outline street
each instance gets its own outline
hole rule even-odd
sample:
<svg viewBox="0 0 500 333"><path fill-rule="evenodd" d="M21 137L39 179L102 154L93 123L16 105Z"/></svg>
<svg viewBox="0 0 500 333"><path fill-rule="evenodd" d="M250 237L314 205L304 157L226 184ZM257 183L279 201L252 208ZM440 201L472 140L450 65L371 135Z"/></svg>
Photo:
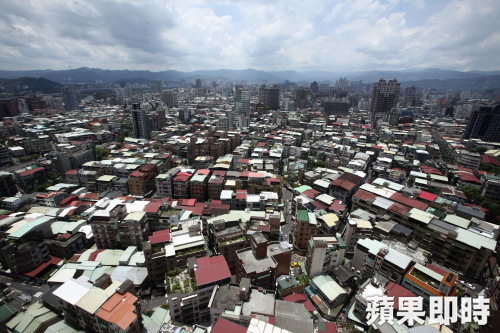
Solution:
<svg viewBox="0 0 500 333"><path fill-rule="evenodd" d="M139 302L141 306L141 312L143 312L143 313L148 311L153 310L167 303L167 300L165 296L152 296L150 300L148 300L140 299Z"/></svg>
<svg viewBox="0 0 500 333"><path fill-rule="evenodd" d="M283 234L283 238L284 242L289 240L289 236L292 231L293 227L292 223L291 210L292 200L293 196L292 192L288 190L283 186L282 189L282 196L284 205L283 210L284 208L284 213L285 223L281 228L281 234Z"/></svg>

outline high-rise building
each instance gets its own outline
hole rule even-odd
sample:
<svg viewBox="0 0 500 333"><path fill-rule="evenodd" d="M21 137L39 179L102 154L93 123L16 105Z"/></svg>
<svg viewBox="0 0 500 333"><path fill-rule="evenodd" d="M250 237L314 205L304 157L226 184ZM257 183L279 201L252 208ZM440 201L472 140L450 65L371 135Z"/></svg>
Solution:
<svg viewBox="0 0 500 333"><path fill-rule="evenodd" d="M267 87L263 84L259 89L259 103L261 103L266 107L267 107L272 110L276 110L280 108L280 91L279 87L275 84L274 83L271 87Z"/></svg>
<svg viewBox="0 0 500 333"><path fill-rule="evenodd" d="M307 106L309 91L309 89L302 87L295 89L295 107L299 109L304 108Z"/></svg>
<svg viewBox="0 0 500 333"><path fill-rule="evenodd" d="M200 89L202 88L203 84L203 83L202 79L196 79L195 86L195 88Z"/></svg>
<svg viewBox="0 0 500 333"><path fill-rule="evenodd" d="M163 81L161 79L157 79L155 82L155 88L156 92L161 93L163 89Z"/></svg>
<svg viewBox="0 0 500 333"><path fill-rule="evenodd" d="M400 83L398 83L396 79L390 80L387 83L384 79L380 79L379 81L375 83L373 87L370 108L371 119L374 124L378 120L385 121L387 116L393 108L397 106L398 99L400 90Z"/></svg>
<svg viewBox="0 0 500 333"><path fill-rule="evenodd" d="M74 90L73 86L69 85L68 86L64 86L62 89L62 95L64 103L64 106L67 111L71 110L75 110L78 109L78 101L76 93Z"/></svg>
<svg viewBox="0 0 500 333"><path fill-rule="evenodd" d="M493 106L482 106L472 111L466 128L463 135L463 139L470 139L475 138L490 142L500 142L500 104Z"/></svg>
<svg viewBox="0 0 500 333"><path fill-rule="evenodd" d="M239 89L235 91L234 98L234 107L233 109L235 113L244 117L250 117L250 91L246 90Z"/></svg>
<svg viewBox="0 0 500 333"><path fill-rule="evenodd" d="M166 126L165 109L158 103L149 103L148 110L142 109L140 103L133 103L131 109L132 125L135 137L150 140L152 131L158 131Z"/></svg>
<svg viewBox="0 0 500 333"><path fill-rule="evenodd" d="M171 90L165 90L161 92L161 101L166 104L169 108L176 107L178 106L177 94L175 91Z"/></svg>
<svg viewBox="0 0 500 333"><path fill-rule="evenodd" d="M312 82L310 86L311 94L313 97L314 98L319 92L319 86L317 82L315 81L313 82Z"/></svg>
<svg viewBox="0 0 500 333"><path fill-rule="evenodd" d="M140 103L133 103L132 106L131 113L132 121L134 136L137 138L150 139L150 134L149 123L146 115L146 111L143 109L141 109Z"/></svg>

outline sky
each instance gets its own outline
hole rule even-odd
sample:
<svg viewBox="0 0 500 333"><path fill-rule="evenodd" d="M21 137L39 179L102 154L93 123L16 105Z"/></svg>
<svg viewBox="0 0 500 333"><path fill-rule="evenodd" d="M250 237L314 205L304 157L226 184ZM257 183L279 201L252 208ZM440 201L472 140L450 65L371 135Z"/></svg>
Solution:
<svg viewBox="0 0 500 333"><path fill-rule="evenodd" d="M254 69L270 71L293 70L300 71L315 70L338 71L393 70L437 68L463 71L500 69L500 26L497 21L500 16L500 1L494 0L246 0L94 0L17 0L11 1L3 0L0 13L0 69L6 70L90 68L162 71L167 70L191 71L201 69Z"/></svg>

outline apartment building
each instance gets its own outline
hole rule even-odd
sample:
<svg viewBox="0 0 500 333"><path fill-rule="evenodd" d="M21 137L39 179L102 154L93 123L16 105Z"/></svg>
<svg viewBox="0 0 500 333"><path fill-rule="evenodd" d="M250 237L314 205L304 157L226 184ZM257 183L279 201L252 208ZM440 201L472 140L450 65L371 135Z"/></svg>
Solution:
<svg viewBox="0 0 500 333"><path fill-rule="evenodd" d="M354 254L354 250L356 245L360 239L370 238L373 232L373 227L371 222L358 218L349 218L345 227L344 232L342 236L345 241L346 247L346 255L351 256Z"/></svg>
<svg viewBox="0 0 500 333"><path fill-rule="evenodd" d="M214 170L211 175L208 181L208 198L211 199L216 200L220 199L221 191L223 190L224 186L226 172L224 171Z"/></svg>
<svg viewBox="0 0 500 333"><path fill-rule="evenodd" d="M424 266L417 263L412 267L411 267L405 275L402 281L401 286L413 292L414 294L423 298L424 309L429 309L429 297L438 296L454 296L456 293L455 283L459 277L450 272L446 272L432 265Z"/></svg>
<svg viewBox="0 0 500 333"><path fill-rule="evenodd" d="M318 275L323 274L331 274L334 268L342 264L346 246L342 238L338 236L324 235L313 235L309 242L307 258L307 267L310 278L313 278Z"/></svg>
<svg viewBox="0 0 500 333"><path fill-rule="evenodd" d="M205 201L207 197L208 184L209 178L210 170L206 169L200 169L196 171L195 175L192 176L189 181L190 193L190 197L197 199L200 201Z"/></svg>
<svg viewBox="0 0 500 333"><path fill-rule="evenodd" d="M319 234L321 229L319 224L314 213L311 213L304 209L297 209L295 217L296 221L294 225L293 236L293 242L295 251L299 253L306 254L308 249L309 241L313 235ZM299 205L299 203L296 204Z"/></svg>
<svg viewBox="0 0 500 333"><path fill-rule="evenodd" d="M142 197L151 195L155 188L155 178L157 175L157 169L155 165L147 164L140 167L135 171L128 175L128 180L129 194Z"/></svg>
<svg viewBox="0 0 500 333"><path fill-rule="evenodd" d="M252 285L266 289L274 290L276 286L276 280L279 276L288 274L292 252L291 248L285 246L279 242L268 242L261 232L255 232L251 238L251 247L236 251L237 259L236 264L236 282L239 283L244 278L249 278Z"/></svg>

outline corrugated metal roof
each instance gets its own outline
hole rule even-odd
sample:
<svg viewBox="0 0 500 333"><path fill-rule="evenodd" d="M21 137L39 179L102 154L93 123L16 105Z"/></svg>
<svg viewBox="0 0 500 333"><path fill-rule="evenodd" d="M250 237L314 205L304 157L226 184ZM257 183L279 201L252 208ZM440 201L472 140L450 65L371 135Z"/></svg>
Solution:
<svg viewBox="0 0 500 333"><path fill-rule="evenodd" d="M328 298L329 302L333 302L336 298L342 294L347 292L339 285L328 275L319 275L312 279L312 283Z"/></svg>
<svg viewBox="0 0 500 333"><path fill-rule="evenodd" d="M451 215L447 215L444 219L444 221L459 227L466 229L468 228L471 222L470 220L460 217L459 216L450 214Z"/></svg>

